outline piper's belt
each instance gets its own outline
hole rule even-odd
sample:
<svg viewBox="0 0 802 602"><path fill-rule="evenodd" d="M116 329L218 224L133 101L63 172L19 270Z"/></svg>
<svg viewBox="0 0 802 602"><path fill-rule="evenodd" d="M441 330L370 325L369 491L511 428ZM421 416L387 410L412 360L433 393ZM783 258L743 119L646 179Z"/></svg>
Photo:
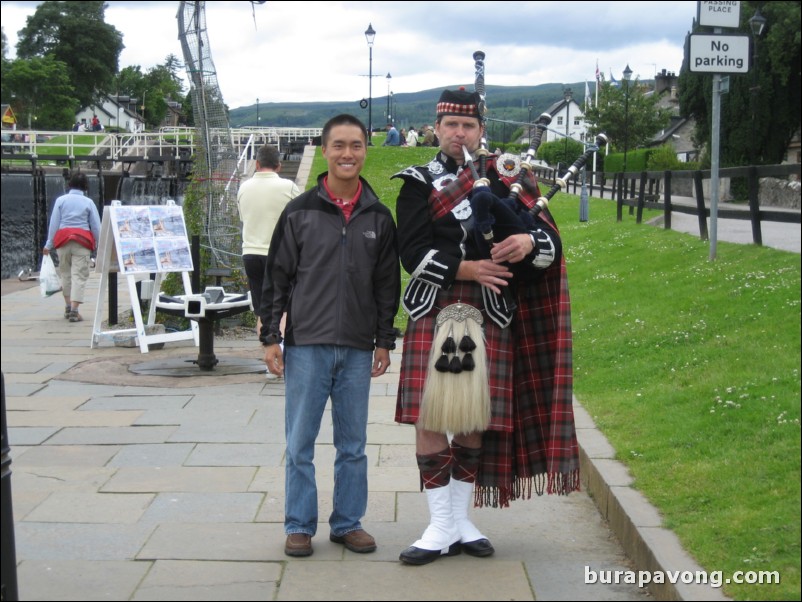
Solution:
<svg viewBox="0 0 802 602"><path fill-rule="evenodd" d="M407 286L401 305L410 317L414 321L427 314L433 309L439 287L414 277ZM481 289L484 307L488 317L500 327L505 328L509 326L512 320L514 308L509 306L503 295L497 294L482 285Z"/></svg>

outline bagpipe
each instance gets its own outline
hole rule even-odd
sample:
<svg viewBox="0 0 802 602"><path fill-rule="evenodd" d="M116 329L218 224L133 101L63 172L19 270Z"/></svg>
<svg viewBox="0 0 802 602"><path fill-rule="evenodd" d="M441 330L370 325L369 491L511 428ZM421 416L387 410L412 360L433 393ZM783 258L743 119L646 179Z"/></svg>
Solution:
<svg viewBox="0 0 802 602"><path fill-rule="evenodd" d="M528 232L535 229L535 219L547 206L552 197L558 192L566 188L570 180L578 174L594 153L607 144L608 140L605 134L596 135L595 145L589 145L581 156L577 158L562 177L556 179L555 183L545 196L539 196L532 207L527 207L518 201L527 179L534 181L533 174L537 153L544 133L551 121L551 114L542 113L533 124L535 129L524 159L520 163L520 170L515 181L510 184L508 197L501 199L491 193L486 175L486 164L488 156L486 132L487 110L485 83L485 53L477 50L473 55L475 63L475 90L480 97L479 111L483 132L480 142L480 148L475 152L479 165L478 173L474 168L469 152L465 148L466 164L476 174L470 199L479 230L489 253L489 248L496 240L502 240L511 234ZM498 232L494 232L493 225L497 225Z"/></svg>

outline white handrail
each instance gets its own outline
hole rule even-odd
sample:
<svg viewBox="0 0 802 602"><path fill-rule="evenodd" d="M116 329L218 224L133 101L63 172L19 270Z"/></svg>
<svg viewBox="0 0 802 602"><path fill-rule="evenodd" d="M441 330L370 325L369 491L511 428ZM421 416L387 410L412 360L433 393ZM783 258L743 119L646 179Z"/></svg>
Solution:
<svg viewBox="0 0 802 602"><path fill-rule="evenodd" d="M2 154L9 158L16 154L30 155L33 159L43 155L58 155L70 160L81 160L82 156L97 156L103 153L105 160L116 162L124 161L126 156L138 151L145 157L149 151L155 148L159 157L169 156L178 157L180 149L188 148L192 154L195 148L196 129L187 127L165 127L156 132L131 133L42 131L38 130L2 130ZM233 128L230 132L238 155L242 155L250 145L254 153L257 146L263 144L275 144L281 152L281 147L285 142L301 140L308 144L322 134L322 128L297 128L256 127L250 128Z"/></svg>

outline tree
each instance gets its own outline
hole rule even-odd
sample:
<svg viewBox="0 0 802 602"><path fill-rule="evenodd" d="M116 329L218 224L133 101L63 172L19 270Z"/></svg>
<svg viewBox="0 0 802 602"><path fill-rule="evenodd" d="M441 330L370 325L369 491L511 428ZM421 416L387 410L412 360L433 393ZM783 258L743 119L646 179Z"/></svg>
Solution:
<svg viewBox="0 0 802 602"><path fill-rule="evenodd" d="M739 30L726 32L751 35L749 20L756 12L758 5L766 21L765 32L752 44L757 43L757 64L751 66L748 74L730 74L730 91L721 97L720 137L719 142L721 165L725 167L751 164L775 164L783 162L790 140L800 129L800 112L802 108L800 93L802 82L800 75L800 2L741 2ZM712 111L712 74L692 73L686 61L681 70L679 80L681 113L685 116L694 117L696 124L695 141L699 147L708 146L711 139Z"/></svg>
<svg viewBox="0 0 802 602"><path fill-rule="evenodd" d="M5 88L5 83L6 71L10 63L6 56L7 55L8 43L4 30L0 30L2 34L2 54L0 58L0 97L3 103L8 103L7 94Z"/></svg>
<svg viewBox="0 0 802 602"><path fill-rule="evenodd" d="M168 101L181 102L183 97L183 84L173 71L175 67L174 61L176 60L174 55L168 55L164 63L151 68L144 77L149 95L153 100L148 102L146 121L151 127L156 127L163 122L168 112Z"/></svg>
<svg viewBox="0 0 802 602"><path fill-rule="evenodd" d="M549 165L555 166L559 163L563 163L567 166L571 165L584 151L584 147L582 143L576 140L568 138L567 140L563 139L541 144L538 150L538 157Z"/></svg>
<svg viewBox="0 0 802 602"><path fill-rule="evenodd" d="M37 7L35 13L26 19L26 25L19 33L17 48L18 57L24 59L49 56L63 63L80 105L84 107L94 104L101 96L113 88L115 75L118 70L119 55L124 47L121 32L104 21L106 5L104 1L45 1Z"/></svg>
<svg viewBox="0 0 802 602"><path fill-rule="evenodd" d="M50 56L12 60L6 68L3 75L3 89L13 100L14 109L22 125L33 128L55 130L69 130L73 124L78 107L78 102L75 98L74 89L67 75L66 65Z"/></svg>
<svg viewBox="0 0 802 602"><path fill-rule="evenodd" d="M143 74L139 65L129 66L122 69L116 79L117 89L121 95L127 95L138 100L139 105L138 110L144 117L146 125L151 128L158 127L167 114L168 109L167 100L181 102L184 96L182 80L173 72L177 60L174 55L168 55L163 64L155 66Z"/></svg>
<svg viewBox="0 0 802 602"><path fill-rule="evenodd" d="M141 98L141 94L145 89L145 83L144 76L139 65L134 65L123 68L116 76L116 90L119 95L126 95L132 97Z"/></svg>
<svg viewBox="0 0 802 602"><path fill-rule="evenodd" d="M616 152L623 152L625 146L630 151L647 144L654 136L670 123L671 111L658 106L658 97L653 94L647 94L649 87L643 85L637 80L630 82L624 81L617 85L610 82L603 82L600 87L598 105L586 107L585 119L588 124L589 133L594 136L600 133L606 134Z"/></svg>
<svg viewBox="0 0 802 602"><path fill-rule="evenodd" d="M183 90L183 79L180 73L182 73L184 69L184 64L172 53L165 58L163 65L169 73L172 80L178 85L179 89Z"/></svg>

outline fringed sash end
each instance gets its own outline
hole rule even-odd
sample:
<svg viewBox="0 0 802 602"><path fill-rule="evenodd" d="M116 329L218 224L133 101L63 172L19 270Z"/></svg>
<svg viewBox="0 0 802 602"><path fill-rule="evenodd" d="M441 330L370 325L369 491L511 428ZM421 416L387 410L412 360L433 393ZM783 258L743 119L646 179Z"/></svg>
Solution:
<svg viewBox="0 0 802 602"><path fill-rule="evenodd" d="M567 495L572 492L580 492L580 477L579 468L566 473L543 473L530 477L516 478L510 487L481 486L477 483L474 493L474 506L480 508L484 507L503 508L509 507L511 501L522 499L526 500L531 499L533 491L538 496L542 496L545 492L549 495Z"/></svg>

